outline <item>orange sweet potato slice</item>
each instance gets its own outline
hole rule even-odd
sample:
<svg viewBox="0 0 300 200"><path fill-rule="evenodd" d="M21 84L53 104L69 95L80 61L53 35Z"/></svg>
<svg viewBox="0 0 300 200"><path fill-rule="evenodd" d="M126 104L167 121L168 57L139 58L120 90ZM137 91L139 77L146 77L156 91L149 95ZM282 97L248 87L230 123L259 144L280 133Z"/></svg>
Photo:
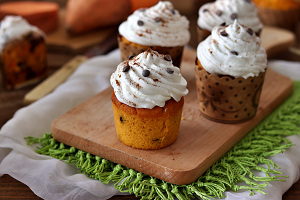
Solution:
<svg viewBox="0 0 300 200"><path fill-rule="evenodd" d="M7 2L0 5L0 17L1 21L6 15L19 15L23 17L25 19L32 25L36 26L46 33L56 29L58 25L58 12L59 8L58 4L51 2L46 2L26 1L18 1L14 2Z"/></svg>

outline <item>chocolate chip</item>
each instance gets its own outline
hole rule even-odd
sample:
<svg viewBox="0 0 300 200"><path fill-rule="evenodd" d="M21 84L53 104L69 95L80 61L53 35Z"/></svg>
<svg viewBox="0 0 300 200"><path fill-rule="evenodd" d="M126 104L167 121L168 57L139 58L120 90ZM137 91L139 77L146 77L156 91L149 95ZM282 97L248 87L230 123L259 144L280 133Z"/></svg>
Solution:
<svg viewBox="0 0 300 200"><path fill-rule="evenodd" d="M208 9L203 9L203 13L206 12L208 12Z"/></svg>
<svg viewBox="0 0 300 200"><path fill-rule="evenodd" d="M24 63L23 62L19 62L16 64L20 67L24 65Z"/></svg>
<svg viewBox="0 0 300 200"><path fill-rule="evenodd" d="M238 55L238 52L234 51L232 51L230 52L234 55Z"/></svg>
<svg viewBox="0 0 300 200"><path fill-rule="evenodd" d="M229 35L228 34L226 31L222 31L221 33L220 31L220 35L225 37Z"/></svg>
<svg viewBox="0 0 300 200"><path fill-rule="evenodd" d="M254 32L253 29L249 28L248 27L247 31L249 35L253 35Z"/></svg>
<svg viewBox="0 0 300 200"><path fill-rule="evenodd" d="M220 26L226 26L226 22L222 22L224 23L220 24Z"/></svg>
<svg viewBox="0 0 300 200"><path fill-rule="evenodd" d="M174 9L172 9L171 12L174 16L176 14Z"/></svg>
<svg viewBox="0 0 300 200"><path fill-rule="evenodd" d="M25 37L25 39L30 39L33 35L33 33L32 32L28 33Z"/></svg>
<svg viewBox="0 0 300 200"><path fill-rule="evenodd" d="M126 121L121 117L120 116L120 120L123 124L123 121Z"/></svg>
<svg viewBox="0 0 300 200"><path fill-rule="evenodd" d="M220 16L222 15L222 11L218 10L217 9L216 13L219 17Z"/></svg>
<svg viewBox="0 0 300 200"><path fill-rule="evenodd" d="M168 68L166 69L167 73L172 74L174 73L174 70L170 68Z"/></svg>
<svg viewBox="0 0 300 200"><path fill-rule="evenodd" d="M137 23L139 26L143 26L144 24L144 22L140 20L139 19Z"/></svg>
<svg viewBox="0 0 300 200"><path fill-rule="evenodd" d="M172 61L172 57L168 54L167 53L164 57L165 60L168 61Z"/></svg>
<svg viewBox="0 0 300 200"><path fill-rule="evenodd" d="M161 20L161 18L159 17L157 17L153 20L156 22L160 22Z"/></svg>
<svg viewBox="0 0 300 200"><path fill-rule="evenodd" d="M237 14L236 13L232 13L234 14L230 14L232 15L230 16L232 20L238 19L237 18Z"/></svg>
<svg viewBox="0 0 300 200"><path fill-rule="evenodd" d="M122 71L124 72L128 72L130 68L130 66L128 65L124 67Z"/></svg>
<svg viewBox="0 0 300 200"><path fill-rule="evenodd" d="M142 74L144 77L148 77L150 75L150 71L148 70L144 70L143 69Z"/></svg>
<svg viewBox="0 0 300 200"><path fill-rule="evenodd" d="M131 55L127 58L130 60L133 58L134 58L135 55Z"/></svg>

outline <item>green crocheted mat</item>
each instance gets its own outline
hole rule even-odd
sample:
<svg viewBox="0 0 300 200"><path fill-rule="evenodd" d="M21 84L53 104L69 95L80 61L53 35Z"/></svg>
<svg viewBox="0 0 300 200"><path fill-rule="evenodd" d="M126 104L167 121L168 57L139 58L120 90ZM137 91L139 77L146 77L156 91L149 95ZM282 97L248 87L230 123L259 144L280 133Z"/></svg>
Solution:
<svg viewBox="0 0 300 200"><path fill-rule="evenodd" d="M238 143L209 169L193 183L186 185L175 185L155 178L129 168L120 165L70 146L65 145L54 140L51 134L46 133L42 138L26 137L29 146L36 142L40 144L36 151L37 153L50 156L67 162L77 167L81 173L107 184L114 181L115 188L122 192L127 192L143 198L140 199L162 199L171 200L176 197L181 200L186 200L197 197L204 199L224 197L224 192L229 189L236 191L243 189L249 190L251 196L257 192L265 194L263 191L270 181L285 181L286 176L281 176L282 172L273 168L281 169L267 157L275 155L283 152L294 144L285 137L291 135L300 134L300 82L294 82L294 92L291 97L287 100ZM258 177L254 175L253 170L264 172L265 177ZM236 184L240 182L245 182L244 187ZM259 164L266 164L266 168L259 166Z"/></svg>

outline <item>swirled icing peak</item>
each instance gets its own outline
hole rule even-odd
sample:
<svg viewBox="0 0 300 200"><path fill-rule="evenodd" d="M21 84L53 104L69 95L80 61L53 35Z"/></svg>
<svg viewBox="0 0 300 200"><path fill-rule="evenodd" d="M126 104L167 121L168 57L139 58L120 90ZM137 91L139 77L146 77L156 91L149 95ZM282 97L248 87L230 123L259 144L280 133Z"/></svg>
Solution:
<svg viewBox="0 0 300 200"><path fill-rule="evenodd" d="M176 67L172 64L172 58L168 55L163 55L149 48L148 50L130 59L119 64L116 70L112 75L110 81L117 99L121 102L135 108L148 108L150 109L156 106L164 107L166 101L172 98L178 102L184 96L188 94L187 86L187 82L180 73L180 69Z"/></svg>
<svg viewBox="0 0 300 200"><path fill-rule="evenodd" d="M20 16L7 16L1 21L0 32L0 51L2 51L2 50L7 43L15 39L20 39L26 34L30 32L36 32L44 36L45 36L43 32L35 26L30 25L27 21L27 20L23 18Z"/></svg>
<svg viewBox="0 0 300 200"><path fill-rule="evenodd" d="M264 72L267 66L267 57L265 49L261 46L261 42L260 38L255 35L252 29L241 25L235 20L233 24L225 26L217 26L212 30L212 34L205 40L198 45L197 50L197 57L201 63L204 69L210 73L221 75L229 75L235 77L244 77L245 79L250 76L252 77L257 76L260 72Z"/></svg>
<svg viewBox="0 0 300 200"><path fill-rule="evenodd" d="M215 0L217 1L205 4L199 9L198 26L203 29L211 31L214 27L219 25L223 23L230 24L236 19L242 24L253 29L255 33L259 33L263 26L257 14L257 10L254 4L249 0Z"/></svg>
<svg viewBox="0 0 300 200"><path fill-rule="evenodd" d="M182 46L186 45L190 41L189 22L185 16L181 16L177 9L175 10L171 2L167 1L161 1L154 6L147 9L141 9L137 10L131 15L119 27L119 33L123 36L128 40L135 43L148 46L163 46L165 47Z"/></svg>

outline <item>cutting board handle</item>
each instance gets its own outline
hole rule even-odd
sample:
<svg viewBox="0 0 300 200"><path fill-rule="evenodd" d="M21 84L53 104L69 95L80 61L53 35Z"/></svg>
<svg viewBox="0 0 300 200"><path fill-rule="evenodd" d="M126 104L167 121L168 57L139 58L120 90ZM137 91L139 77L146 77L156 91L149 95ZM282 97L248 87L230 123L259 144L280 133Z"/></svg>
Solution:
<svg viewBox="0 0 300 200"><path fill-rule="evenodd" d="M24 100L24 104L26 105L30 104L43 97L50 93L70 76L81 63L87 59L87 57L85 56L78 55L73 58L68 62L65 64L58 70L52 75L47 78L47 79L37 86L35 88L25 95Z"/></svg>

